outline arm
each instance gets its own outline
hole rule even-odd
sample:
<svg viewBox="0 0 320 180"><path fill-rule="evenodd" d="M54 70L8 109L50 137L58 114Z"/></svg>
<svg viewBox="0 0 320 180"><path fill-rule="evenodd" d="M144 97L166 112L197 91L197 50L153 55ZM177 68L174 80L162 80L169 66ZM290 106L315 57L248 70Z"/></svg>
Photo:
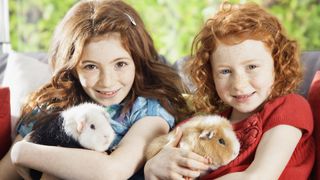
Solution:
<svg viewBox="0 0 320 180"><path fill-rule="evenodd" d="M144 151L147 144L155 137L166 133L169 131L169 127L165 120L159 117L144 117L133 125L124 137L115 151L110 155L94 151L82 149L65 148L59 147L47 146L26 142L18 142L13 148L11 156L15 157L15 163L33 168L53 175L65 179L127 179L142 166L145 160L144 155Z"/></svg>
<svg viewBox="0 0 320 180"><path fill-rule="evenodd" d="M205 171L209 169L207 159L197 154L190 151L183 150L176 147L179 143L182 136L182 132L177 127L176 133L174 139L165 146L159 153L149 160L147 162L144 169L145 178L149 180L160 179L179 179L184 180L184 177L188 177L195 178L199 176L201 171Z"/></svg>
<svg viewBox="0 0 320 180"><path fill-rule="evenodd" d="M5 156L1 159L0 164L0 170L1 178L6 179L13 179L11 180L17 179L21 179L21 178L17 172L15 167L12 162L10 157L11 149L13 148L10 148L10 149ZM22 137L19 135L17 135L14 142L12 143L15 144L17 142L22 140Z"/></svg>
<svg viewBox="0 0 320 180"><path fill-rule="evenodd" d="M292 126L286 125L279 125L269 130L263 135L261 140L257 148L254 160L250 166L243 172L231 173L221 177L219 180L236 179L278 179L291 157L302 135L301 130Z"/></svg>

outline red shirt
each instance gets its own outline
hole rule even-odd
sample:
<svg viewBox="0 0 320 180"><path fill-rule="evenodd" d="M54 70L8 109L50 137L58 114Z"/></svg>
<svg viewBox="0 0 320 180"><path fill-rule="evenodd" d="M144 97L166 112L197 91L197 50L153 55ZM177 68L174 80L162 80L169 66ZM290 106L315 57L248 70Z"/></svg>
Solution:
<svg viewBox="0 0 320 180"><path fill-rule="evenodd" d="M314 163L315 157L315 148L312 136L313 126L313 121L312 112L308 103L302 96L295 94L289 94L266 103L261 111L233 125L233 126L241 145L240 152L237 158L227 165L220 168L201 178L202 179L213 179L232 172L237 172L244 171L250 165L254 158L255 152L263 134L264 133L275 126L283 124L293 126L300 129L303 134L293 153L290 160L281 175L279 179L283 180L286 179L308 179Z"/></svg>

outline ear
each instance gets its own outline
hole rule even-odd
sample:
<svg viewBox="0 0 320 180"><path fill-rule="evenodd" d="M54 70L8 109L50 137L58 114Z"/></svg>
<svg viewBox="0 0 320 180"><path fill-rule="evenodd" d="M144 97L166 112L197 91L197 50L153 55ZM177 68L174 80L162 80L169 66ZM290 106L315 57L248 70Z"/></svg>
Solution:
<svg viewBox="0 0 320 180"><path fill-rule="evenodd" d="M77 122L77 132L80 134L82 131L85 125L85 120L83 119Z"/></svg>
<svg viewBox="0 0 320 180"><path fill-rule="evenodd" d="M200 133L199 138L202 139L207 140L212 139L216 132L214 131L216 130L204 130Z"/></svg>

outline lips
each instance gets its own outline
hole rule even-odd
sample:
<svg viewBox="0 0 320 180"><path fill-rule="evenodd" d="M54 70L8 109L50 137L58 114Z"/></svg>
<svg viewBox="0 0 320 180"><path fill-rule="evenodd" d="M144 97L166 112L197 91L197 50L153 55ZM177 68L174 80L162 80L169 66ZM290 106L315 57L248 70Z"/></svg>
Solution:
<svg viewBox="0 0 320 180"><path fill-rule="evenodd" d="M106 97L106 98L115 96L120 89L113 91L102 91L96 90L96 92L97 92L104 97Z"/></svg>
<svg viewBox="0 0 320 180"><path fill-rule="evenodd" d="M243 95L239 95L231 96L237 100L235 101L241 102L245 102L256 92L252 92L254 93Z"/></svg>

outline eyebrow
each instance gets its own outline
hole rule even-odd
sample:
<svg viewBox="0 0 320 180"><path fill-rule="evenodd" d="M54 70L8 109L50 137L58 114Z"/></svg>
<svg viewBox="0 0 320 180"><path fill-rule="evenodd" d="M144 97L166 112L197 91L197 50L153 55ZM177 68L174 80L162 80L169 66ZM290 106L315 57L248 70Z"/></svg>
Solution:
<svg viewBox="0 0 320 180"><path fill-rule="evenodd" d="M259 60L257 59L249 59L247 60L243 60L245 61L241 62L241 65L253 63L259 62ZM220 63L222 64L219 64L215 67L219 68L223 68L228 67L231 65L224 63Z"/></svg>
<svg viewBox="0 0 320 180"><path fill-rule="evenodd" d="M245 61L241 64L245 64L253 62L260 61L257 59L249 59L247 60L243 60Z"/></svg>
<svg viewBox="0 0 320 180"><path fill-rule="evenodd" d="M81 61L82 64L87 63L92 63L99 64L99 62L94 60L86 59ZM112 60L111 62L114 62L126 59L128 60L132 59L129 57L119 57L117 58Z"/></svg>

